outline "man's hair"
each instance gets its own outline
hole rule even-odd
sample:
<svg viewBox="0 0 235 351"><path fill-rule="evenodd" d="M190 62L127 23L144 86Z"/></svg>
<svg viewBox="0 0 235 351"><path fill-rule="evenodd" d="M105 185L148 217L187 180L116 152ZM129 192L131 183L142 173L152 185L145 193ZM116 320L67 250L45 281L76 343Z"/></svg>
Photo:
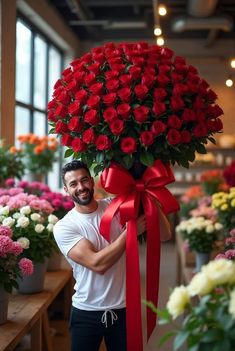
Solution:
<svg viewBox="0 0 235 351"><path fill-rule="evenodd" d="M90 172L89 168L87 166L84 162L78 160L74 160L66 164L62 167L62 180L65 186L65 174L68 172L77 170L81 169L85 169L89 175L91 175Z"/></svg>

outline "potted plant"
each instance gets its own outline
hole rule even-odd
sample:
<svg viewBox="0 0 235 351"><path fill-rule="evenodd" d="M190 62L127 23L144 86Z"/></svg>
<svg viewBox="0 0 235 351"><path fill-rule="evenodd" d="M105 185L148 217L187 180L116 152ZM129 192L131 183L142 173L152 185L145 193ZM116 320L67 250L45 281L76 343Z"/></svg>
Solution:
<svg viewBox="0 0 235 351"><path fill-rule="evenodd" d="M34 263L35 269L31 279L36 278L34 284L31 284L29 292L34 292L42 290L43 288L44 277L46 269L46 258L51 255L55 246L55 242L52 234L54 223L58 220L57 217L52 214L53 208L48 201L42 200L35 195L29 195L20 191L17 195L6 195L0 196L0 223L11 228L13 233L13 239L16 240L23 239L28 242L27 248L24 252L24 257L31 259ZM22 282L18 282L20 287L19 291L26 292L22 286ZM40 278L36 277L38 270L40 272ZM29 280L25 278L23 282ZM12 191L9 188L9 193Z"/></svg>
<svg viewBox="0 0 235 351"><path fill-rule="evenodd" d="M235 262L224 259L210 261L206 266L203 266L202 271L195 274L188 286L182 285L174 288L170 295L164 311L157 309L153 304L148 302L147 305L157 313L159 318L159 324L169 324L172 329L160 339L160 346L168 339L174 336L173 351L179 350L184 343L189 351L219 350L228 351L235 350ZM177 322L178 316L184 321Z"/></svg>
<svg viewBox="0 0 235 351"><path fill-rule="evenodd" d="M210 254L214 247L217 240L221 239L223 227L221 223L217 222L213 222L213 221L204 217L192 217L187 220L181 221L179 225L176 228L176 233L182 235L183 240L186 240L190 249L195 251L196 257L196 271L200 270L202 265L208 262L210 258Z"/></svg>

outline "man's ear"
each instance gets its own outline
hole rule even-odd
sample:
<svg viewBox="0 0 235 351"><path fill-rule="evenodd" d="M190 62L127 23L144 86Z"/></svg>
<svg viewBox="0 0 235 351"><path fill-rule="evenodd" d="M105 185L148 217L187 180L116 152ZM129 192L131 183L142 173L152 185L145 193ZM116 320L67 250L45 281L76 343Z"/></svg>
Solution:
<svg viewBox="0 0 235 351"><path fill-rule="evenodd" d="M63 188L66 193L68 193L68 190L66 186L63 187Z"/></svg>

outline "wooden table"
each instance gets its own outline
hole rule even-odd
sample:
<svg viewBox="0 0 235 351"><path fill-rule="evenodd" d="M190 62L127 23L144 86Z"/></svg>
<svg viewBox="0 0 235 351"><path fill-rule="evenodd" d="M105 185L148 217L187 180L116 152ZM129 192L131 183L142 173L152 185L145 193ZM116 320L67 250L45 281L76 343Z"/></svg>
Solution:
<svg viewBox="0 0 235 351"><path fill-rule="evenodd" d="M71 303L72 281L72 273L70 269L60 270L62 271L51 272L47 272L46 275L43 292L29 295L17 294L12 294L10 297L8 311L8 322L0 326L0 351L12 351L21 340L26 333L31 333L31 351L42 351L42 341L44 336L45 346L43 350L52 351L51 339L49 333L49 327L47 309L62 289L65 294L63 310L66 319L68 317Z"/></svg>

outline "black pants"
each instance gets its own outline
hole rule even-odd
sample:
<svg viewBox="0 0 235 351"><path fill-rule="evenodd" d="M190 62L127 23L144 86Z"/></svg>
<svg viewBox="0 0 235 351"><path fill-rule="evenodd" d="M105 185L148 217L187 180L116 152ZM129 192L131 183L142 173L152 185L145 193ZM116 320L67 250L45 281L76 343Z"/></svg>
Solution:
<svg viewBox="0 0 235 351"><path fill-rule="evenodd" d="M106 317L104 314L105 311L85 311L72 307L70 322L71 346L71 351L98 351L103 338L104 339L107 351L126 351L126 312L125 308L121 309L112 309L116 316L112 315L111 312L106 312Z"/></svg>

